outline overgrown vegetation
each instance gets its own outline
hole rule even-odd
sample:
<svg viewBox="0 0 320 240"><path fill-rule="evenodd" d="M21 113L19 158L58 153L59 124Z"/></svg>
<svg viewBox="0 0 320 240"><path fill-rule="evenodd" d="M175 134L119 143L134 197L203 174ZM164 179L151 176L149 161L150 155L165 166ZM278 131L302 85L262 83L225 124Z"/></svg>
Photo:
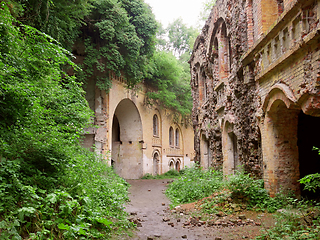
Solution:
<svg viewBox="0 0 320 240"><path fill-rule="evenodd" d="M280 194L273 198L268 195L267 190L263 188L263 180L250 177L250 175L240 172L234 175L231 175L224 179L221 172L212 170L204 171L200 167L186 168L184 175L170 185L167 191L167 195L171 200L174 205L193 202L206 197L211 197L206 200L204 206L199 206L207 212L211 210L211 214L218 211L230 211L230 204L235 203L240 203L246 206L247 209L252 209L264 211L273 212L287 204L286 200L287 196Z"/></svg>
<svg viewBox="0 0 320 240"><path fill-rule="evenodd" d="M268 229L264 229L264 233L256 238L261 240L282 239L320 239L320 230L319 226L320 220L320 204L314 201L299 200L289 193L279 193L273 198L269 196L267 191L263 186L263 180L253 178L249 175L242 172L223 178L221 172L210 170L204 171L197 166L185 169L184 174L169 185L166 194L170 199L174 206L186 203L196 202L195 208L201 211L197 214L205 215L220 214L230 214L244 210L265 211L271 213L276 213L278 220L274 228Z"/></svg>
<svg viewBox="0 0 320 240"><path fill-rule="evenodd" d="M79 70L70 59L70 54L56 42L56 40L32 27L25 25L13 18L8 5L1 0L0 8L0 166L0 239L93 239L100 238L104 239L114 230L118 228L124 229L130 226L122 207L123 203L128 200L126 182L115 175L111 169L94 154L82 148L79 143L83 129L90 121L92 114L84 97L84 93L80 85L73 76L68 76L64 70L68 68Z"/></svg>
<svg viewBox="0 0 320 240"><path fill-rule="evenodd" d="M108 91L111 87L110 72L125 78L129 87L133 87L138 83L144 80L153 88L148 98L161 106L173 109L183 115L187 115L191 113L192 104L190 83L190 72L188 62L192 46L198 31L183 24L181 19L176 20L165 30L157 23L150 7L142 0L94 0L66 1L56 0L48 1L6 0L13 15L20 21L52 36L61 43L64 48L72 50L74 54L84 59L78 63L84 70L77 73L77 78L85 83L90 79L94 80L99 88ZM169 52L179 53L179 61ZM167 60L171 63L170 72L166 70L168 66ZM169 36L169 41L165 41L164 35ZM161 50L156 52L156 46Z"/></svg>
<svg viewBox="0 0 320 240"><path fill-rule="evenodd" d="M150 87L148 94L147 93L149 104L157 104L177 111L184 116L187 116L191 114L192 106L192 101L190 81L191 79L188 61L191 55L194 42L199 32L199 31L192 27L187 27L182 21L182 19L177 19L165 29L160 25L158 30L157 39L157 49L150 61L148 74L145 79L145 83Z"/></svg>

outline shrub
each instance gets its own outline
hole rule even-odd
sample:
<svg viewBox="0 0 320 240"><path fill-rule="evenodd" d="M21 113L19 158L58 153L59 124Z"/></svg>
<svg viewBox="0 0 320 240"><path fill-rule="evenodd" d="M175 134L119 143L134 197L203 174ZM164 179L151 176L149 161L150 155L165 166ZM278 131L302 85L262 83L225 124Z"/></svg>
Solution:
<svg viewBox="0 0 320 240"><path fill-rule="evenodd" d="M195 167L185 169L183 175L172 183L169 186L165 194L170 198L171 202L175 205L183 203L188 203L209 196L213 193L219 190L222 186L222 173L217 171L211 170L205 171L201 170L198 166L193 166Z"/></svg>
<svg viewBox="0 0 320 240"><path fill-rule="evenodd" d="M226 186L231 192L231 196L233 199L240 200L247 205L249 209L253 208L257 210L262 210L262 211L266 210L272 213L286 205L293 197L289 194L279 193L273 198L269 196L268 191L264 188L264 184L263 179L256 179L252 178L249 174L245 174L244 172L239 172L236 174L228 176L226 182Z"/></svg>

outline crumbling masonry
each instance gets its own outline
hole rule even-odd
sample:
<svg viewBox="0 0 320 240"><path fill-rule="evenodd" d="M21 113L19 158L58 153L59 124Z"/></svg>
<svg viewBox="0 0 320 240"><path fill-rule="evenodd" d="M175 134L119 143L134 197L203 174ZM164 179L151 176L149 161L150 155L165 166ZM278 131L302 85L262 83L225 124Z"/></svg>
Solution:
<svg viewBox="0 0 320 240"><path fill-rule="evenodd" d="M301 192L298 179L308 174L320 172L320 161L317 151L312 151L313 146L320 147L320 54L320 0L217 0L215 5L201 33L197 38L190 61L192 78L191 82L194 105L193 110L193 124L195 136L195 158L204 167L222 168L225 175L231 174L242 166L246 171L264 179L265 185L272 195L281 190L292 189L297 195Z"/></svg>

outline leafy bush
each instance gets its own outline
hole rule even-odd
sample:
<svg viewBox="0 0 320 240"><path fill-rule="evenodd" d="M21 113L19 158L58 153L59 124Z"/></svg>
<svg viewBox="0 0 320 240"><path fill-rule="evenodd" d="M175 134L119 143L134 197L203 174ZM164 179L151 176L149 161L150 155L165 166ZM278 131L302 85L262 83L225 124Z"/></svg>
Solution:
<svg viewBox="0 0 320 240"><path fill-rule="evenodd" d="M320 173L313 173L315 174L311 174L307 175L299 180L300 183L305 185L304 187L304 191L305 190L311 191L315 193L316 191L320 190ZM320 154L320 149L316 147L313 147L313 150L318 151L319 156Z"/></svg>
<svg viewBox="0 0 320 240"><path fill-rule="evenodd" d="M211 170L205 171L201 170L198 166L193 166L195 167L185 169L183 175L172 183L169 186L165 194L170 198L171 202L175 205L183 203L188 203L208 196L222 188L222 173L217 171Z"/></svg>
<svg viewBox="0 0 320 240"><path fill-rule="evenodd" d="M320 173L316 173L314 174L307 175L298 181L300 182L300 183L305 185L304 188L304 190L306 190L310 191L315 192L320 189Z"/></svg>
<svg viewBox="0 0 320 240"><path fill-rule="evenodd" d="M231 191L231 196L233 199L240 200L247 205L249 209L254 208L257 210L262 210L262 211L266 210L269 212L274 212L279 209L286 205L291 198L290 194L279 193L273 198L269 196L268 191L264 188L264 184L263 179L255 179L248 174L241 172L239 172L236 174L228 176L226 183L226 188Z"/></svg>

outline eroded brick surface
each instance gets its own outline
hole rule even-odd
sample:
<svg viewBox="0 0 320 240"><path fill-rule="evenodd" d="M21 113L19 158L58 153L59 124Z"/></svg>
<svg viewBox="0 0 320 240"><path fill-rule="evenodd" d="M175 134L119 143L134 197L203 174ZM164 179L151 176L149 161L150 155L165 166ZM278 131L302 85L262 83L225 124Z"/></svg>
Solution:
<svg viewBox="0 0 320 240"><path fill-rule="evenodd" d="M299 154L298 138L299 114L305 114L320 117L319 88L319 37L320 1L313 0L246 0L242 1L230 0L218 0L196 41L190 62L192 78L191 82L194 105L193 110L193 124L195 135L195 159L205 167L211 166L223 169L225 174L230 174L239 168L239 163L247 171L258 177L264 178L266 187L272 196L281 189L290 189L299 194L300 187L297 181L301 176L299 170L302 158ZM206 144L211 151L206 152Z"/></svg>

